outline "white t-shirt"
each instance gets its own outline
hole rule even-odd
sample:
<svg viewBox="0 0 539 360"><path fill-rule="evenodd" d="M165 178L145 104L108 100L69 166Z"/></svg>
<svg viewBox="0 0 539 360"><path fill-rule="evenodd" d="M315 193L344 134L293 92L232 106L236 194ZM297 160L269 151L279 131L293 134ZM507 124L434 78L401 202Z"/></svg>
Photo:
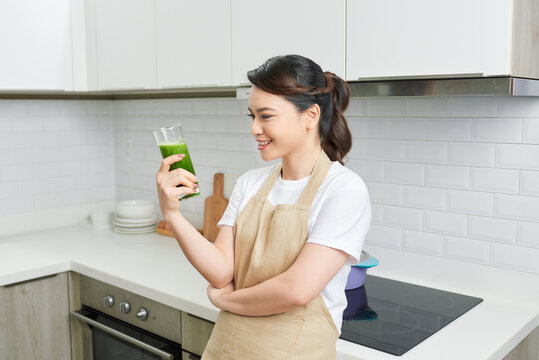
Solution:
<svg viewBox="0 0 539 360"><path fill-rule="evenodd" d="M349 259L322 291L321 295L335 323L337 329L341 329L343 312L347 305L346 295L344 291L351 265L358 263L365 238L370 226L371 216L370 202L366 186L358 175L337 162L333 162L312 203L308 223L309 238L306 242L318 244L341 250L350 255ZM265 181L278 165L249 170L241 176L236 183L227 208L217 226L229 225L234 226L236 219L251 197L255 195ZM311 176L297 180L282 180L279 176L267 199L274 205L296 203Z"/></svg>

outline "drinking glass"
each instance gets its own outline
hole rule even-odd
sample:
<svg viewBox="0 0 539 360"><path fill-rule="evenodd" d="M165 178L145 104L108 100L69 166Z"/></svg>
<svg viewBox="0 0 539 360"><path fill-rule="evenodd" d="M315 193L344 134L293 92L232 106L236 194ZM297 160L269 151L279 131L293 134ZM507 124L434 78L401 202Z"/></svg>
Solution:
<svg viewBox="0 0 539 360"><path fill-rule="evenodd" d="M178 168L182 168L196 176L190 155L182 131L181 124L177 123L175 124L171 124L153 131L157 143L160 149L163 159L171 155L180 154L185 154L184 158L170 166L170 171ZM179 198L181 200L193 197L199 195L200 192L198 186L195 193L191 194L180 195Z"/></svg>

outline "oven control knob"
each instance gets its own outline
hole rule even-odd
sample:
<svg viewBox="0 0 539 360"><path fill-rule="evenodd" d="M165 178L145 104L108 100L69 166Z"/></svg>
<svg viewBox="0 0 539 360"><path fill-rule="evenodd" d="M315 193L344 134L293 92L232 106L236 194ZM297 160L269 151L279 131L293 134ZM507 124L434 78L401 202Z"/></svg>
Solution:
<svg viewBox="0 0 539 360"><path fill-rule="evenodd" d="M136 316L139 319L143 321L147 320L148 316L148 311L144 308L142 307L138 309Z"/></svg>
<svg viewBox="0 0 539 360"><path fill-rule="evenodd" d="M104 306L109 308L113 306L114 304L114 298L112 296L108 295L103 298L103 302Z"/></svg>
<svg viewBox="0 0 539 360"><path fill-rule="evenodd" d="M120 313L124 314L128 314L130 311L130 305L129 303L125 301L120 303L120 308L119 306Z"/></svg>

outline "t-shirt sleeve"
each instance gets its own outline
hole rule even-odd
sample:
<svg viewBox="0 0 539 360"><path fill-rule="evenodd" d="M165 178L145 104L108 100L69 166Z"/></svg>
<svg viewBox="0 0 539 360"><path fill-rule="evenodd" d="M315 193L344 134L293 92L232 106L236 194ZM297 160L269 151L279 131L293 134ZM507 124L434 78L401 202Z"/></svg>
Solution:
<svg viewBox="0 0 539 360"><path fill-rule="evenodd" d="M353 265L358 263L366 236L369 230L371 219L371 209L369 197L366 186L359 180L348 185L335 186L333 191L329 194L322 206L307 242L326 246L343 251L350 255L348 264Z"/></svg>
<svg viewBox="0 0 539 360"><path fill-rule="evenodd" d="M234 226L239 212L240 205L244 195L244 191L246 179L246 174L239 177L233 189L231 196L230 196L228 205L222 217L216 226L220 227L224 225Z"/></svg>

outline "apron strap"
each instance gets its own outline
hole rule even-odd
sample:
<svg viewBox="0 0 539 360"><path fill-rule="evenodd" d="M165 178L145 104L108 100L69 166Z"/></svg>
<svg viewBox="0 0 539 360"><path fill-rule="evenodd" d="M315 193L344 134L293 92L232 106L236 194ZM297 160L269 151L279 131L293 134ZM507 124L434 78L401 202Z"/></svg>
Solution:
<svg viewBox="0 0 539 360"><path fill-rule="evenodd" d="M315 196L320 186L324 179L332 164L326 153L322 149L320 156L317 161L315 165L310 179L299 199L297 205L301 206L310 207Z"/></svg>
<svg viewBox="0 0 539 360"><path fill-rule="evenodd" d="M282 164L279 164L277 167L269 176L258 191L257 195L263 198L267 198L273 187L281 172Z"/></svg>

